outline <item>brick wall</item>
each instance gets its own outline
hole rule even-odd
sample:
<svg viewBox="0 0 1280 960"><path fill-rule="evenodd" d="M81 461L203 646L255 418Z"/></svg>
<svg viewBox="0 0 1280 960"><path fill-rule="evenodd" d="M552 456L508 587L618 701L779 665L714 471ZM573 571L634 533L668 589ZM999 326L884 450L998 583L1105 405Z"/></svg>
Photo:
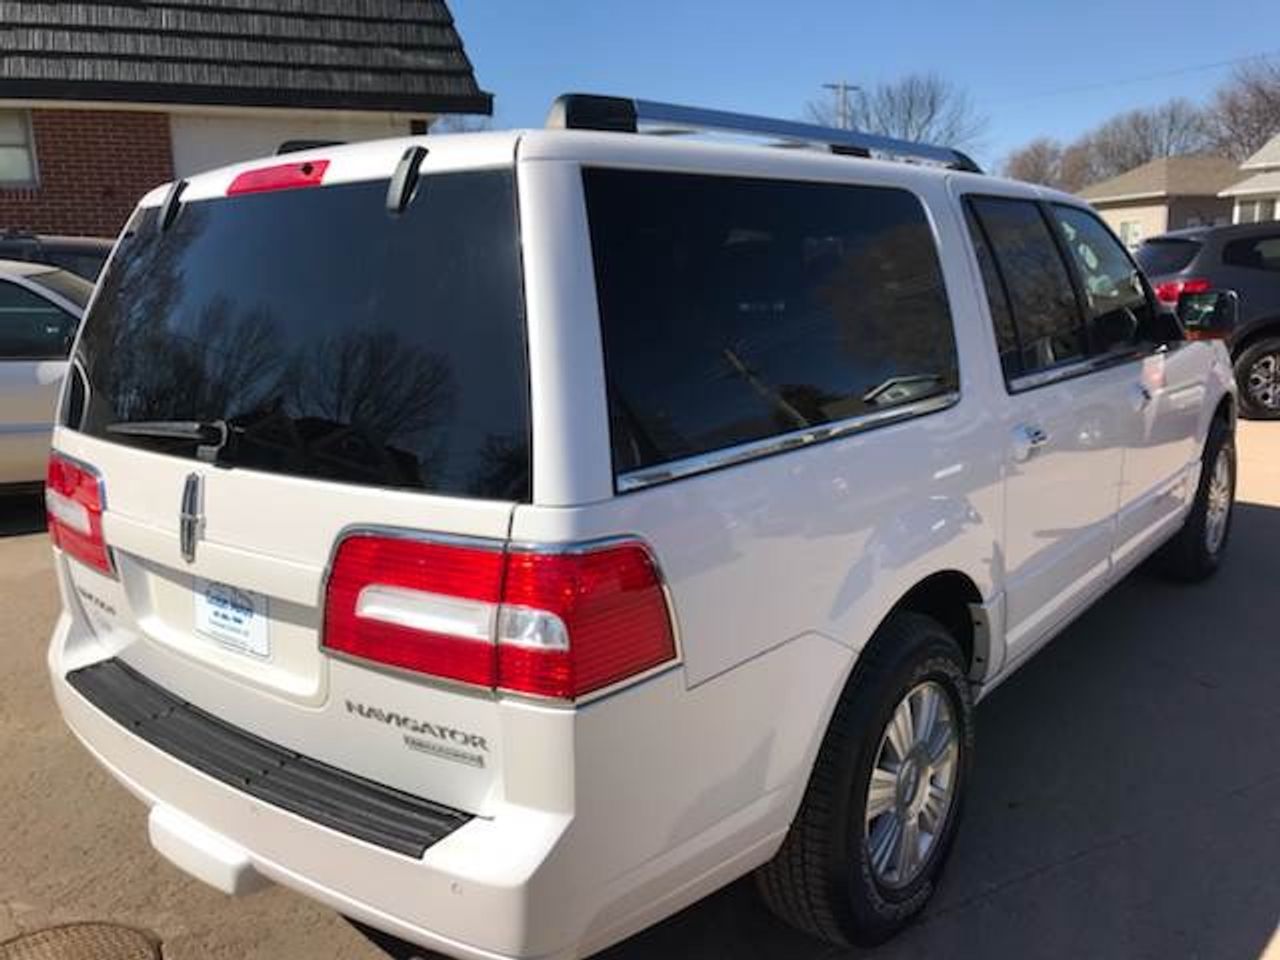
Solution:
<svg viewBox="0 0 1280 960"><path fill-rule="evenodd" d="M0 229L15 228L44 233L115 237L138 200L147 190L174 177L168 114L155 112L58 109L32 110L32 124L40 185L30 189L0 189Z"/></svg>

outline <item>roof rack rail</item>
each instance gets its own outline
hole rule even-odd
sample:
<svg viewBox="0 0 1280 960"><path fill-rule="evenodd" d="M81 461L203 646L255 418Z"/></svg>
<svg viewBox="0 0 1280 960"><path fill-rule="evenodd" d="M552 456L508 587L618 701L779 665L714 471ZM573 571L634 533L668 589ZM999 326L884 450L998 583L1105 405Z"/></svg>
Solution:
<svg viewBox="0 0 1280 960"><path fill-rule="evenodd" d="M819 145L837 154L864 157L876 155L911 161L921 161L967 172L982 173L981 168L966 154L956 149L807 123L644 100L587 94L564 94L554 101L546 123L547 128L639 133L641 124L656 126L655 132L667 134L707 131L776 138L783 141L782 146Z"/></svg>

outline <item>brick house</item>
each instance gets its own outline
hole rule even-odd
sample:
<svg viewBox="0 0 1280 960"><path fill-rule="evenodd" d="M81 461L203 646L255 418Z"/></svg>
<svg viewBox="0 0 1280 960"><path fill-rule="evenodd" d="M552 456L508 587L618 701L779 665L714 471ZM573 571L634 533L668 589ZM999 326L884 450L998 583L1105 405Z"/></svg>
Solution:
<svg viewBox="0 0 1280 960"><path fill-rule="evenodd" d="M448 113L491 113L492 97L481 90L444 0L238 0L235 6L215 0L111 0L92 2L4 2L0 35L0 229L108 237L117 233L138 197L158 183L242 159L272 153L284 142L370 139L424 131L434 117Z"/></svg>

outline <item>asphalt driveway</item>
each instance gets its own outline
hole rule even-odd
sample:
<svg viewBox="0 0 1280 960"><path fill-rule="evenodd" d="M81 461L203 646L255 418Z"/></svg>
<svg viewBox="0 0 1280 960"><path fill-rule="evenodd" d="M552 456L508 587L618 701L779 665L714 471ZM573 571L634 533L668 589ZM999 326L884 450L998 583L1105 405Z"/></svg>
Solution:
<svg viewBox="0 0 1280 960"><path fill-rule="evenodd" d="M873 955L879 960L918 957L1081 958L1279 958L1280 878L1280 424L1244 424L1240 500L1229 560L1211 584L1180 589L1138 572L987 700L978 712L979 742L974 787L952 863L936 899L918 925ZM98 770L60 724L44 677L43 648L57 606L38 506L0 502L0 765L0 940L59 921L111 920L155 931L170 958L367 958L377 956L333 915L280 888L237 902L200 886L150 852L141 807ZM846 955L794 934L771 919L756 902L749 882L741 882L603 955L611 960L654 958L831 960Z"/></svg>

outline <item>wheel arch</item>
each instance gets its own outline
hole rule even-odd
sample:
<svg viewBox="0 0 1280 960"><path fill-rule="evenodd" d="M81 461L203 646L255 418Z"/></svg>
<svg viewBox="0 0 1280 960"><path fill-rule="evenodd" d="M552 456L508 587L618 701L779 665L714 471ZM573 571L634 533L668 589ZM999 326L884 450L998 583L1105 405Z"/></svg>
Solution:
<svg viewBox="0 0 1280 960"><path fill-rule="evenodd" d="M1231 345L1231 356L1234 363L1247 349L1260 340L1270 338L1280 338L1280 314L1249 323L1245 335Z"/></svg>

